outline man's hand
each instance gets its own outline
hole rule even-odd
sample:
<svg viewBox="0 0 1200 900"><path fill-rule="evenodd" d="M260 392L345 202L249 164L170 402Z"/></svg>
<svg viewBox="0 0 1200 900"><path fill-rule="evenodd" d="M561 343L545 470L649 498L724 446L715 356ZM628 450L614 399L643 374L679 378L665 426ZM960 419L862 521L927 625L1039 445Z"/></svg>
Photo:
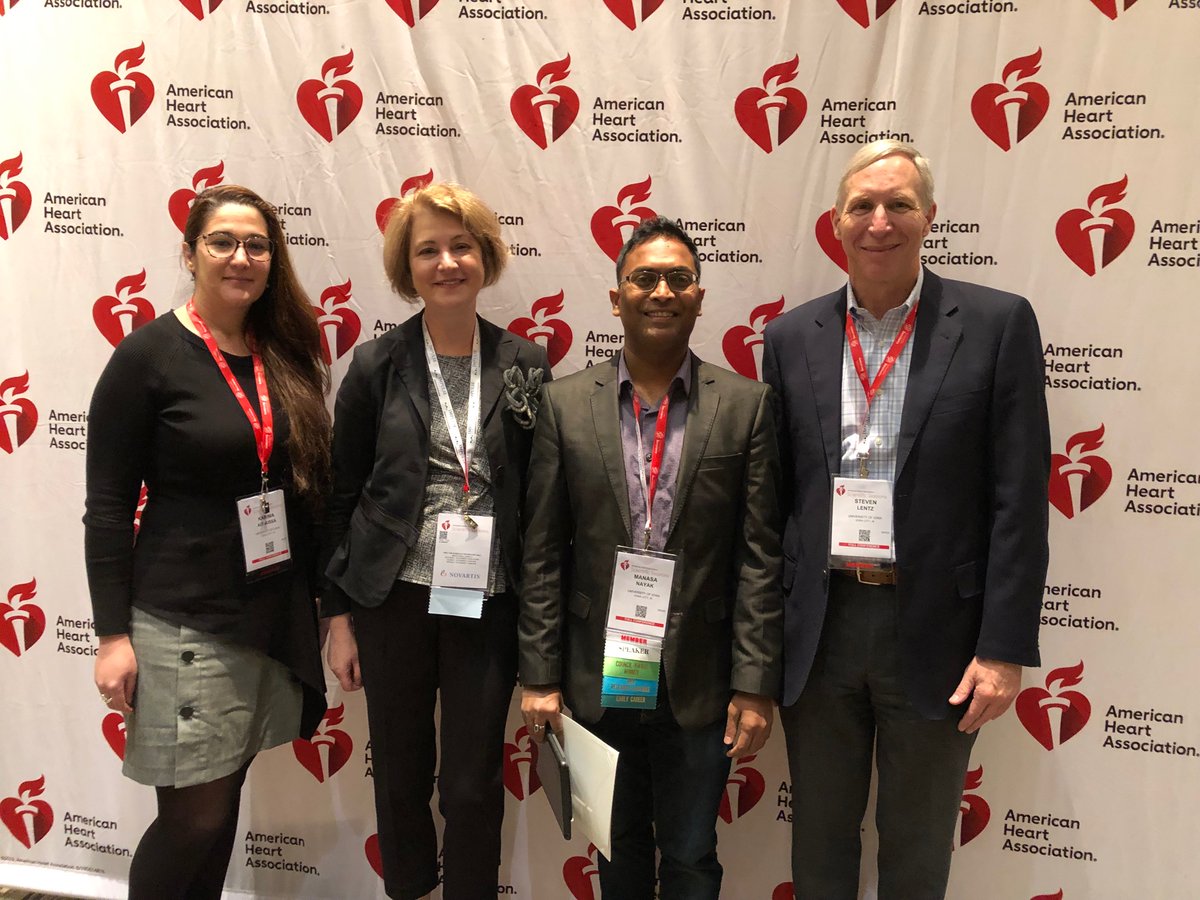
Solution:
<svg viewBox="0 0 1200 900"><path fill-rule="evenodd" d="M958 724L958 730L967 733L974 733L984 724L1004 714L1013 701L1020 687L1022 670L1021 665L994 660L986 660L975 657L965 670L962 680L949 700L950 704L958 706L970 698L970 705Z"/></svg>
<svg viewBox="0 0 1200 900"><path fill-rule="evenodd" d="M561 735L562 731L561 721L563 705L561 692L558 685L542 685L522 687L521 706L522 716L531 734L539 744L545 740L545 729L547 725L557 734Z"/></svg>
<svg viewBox="0 0 1200 900"><path fill-rule="evenodd" d="M763 747L771 731L773 719L773 701L766 696L741 692L736 692L731 699L728 708L724 742L730 748L726 753L726 757L735 758L756 753Z"/></svg>
<svg viewBox="0 0 1200 900"><path fill-rule="evenodd" d="M328 632L326 640L326 657L329 668L337 678L342 690L349 692L357 691L363 687L359 663L357 644L350 613L328 618Z"/></svg>
<svg viewBox="0 0 1200 900"><path fill-rule="evenodd" d="M101 636L94 671L94 680L103 702L114 711L127 714L132 713L134 695L136 687L138 666L129 634Z"/></svg>

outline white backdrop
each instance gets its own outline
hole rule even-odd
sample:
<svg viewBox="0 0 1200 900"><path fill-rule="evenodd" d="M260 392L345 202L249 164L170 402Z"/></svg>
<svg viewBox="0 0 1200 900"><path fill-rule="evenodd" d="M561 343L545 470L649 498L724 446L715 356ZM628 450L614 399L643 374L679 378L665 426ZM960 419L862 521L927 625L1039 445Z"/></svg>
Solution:
<svg viewBox="0 0 1200 900"><path fill-rule="evenodd" d="M0 775L0 882L98 897L121 897L130 855L153 810L152 792L119 776L123 732L97 701L81 535L86 411L94 382L121 334L187 299L178 230L195 190L223 181L249 184L281 208L300 276L321 308L336 382L354 347L412 313L386 289L377 216L418 178L454 179L474 188L499 211L515 256L509 273L482 300L490 319L548 343L559 375L602 360L620 344L607 301L614 252L633 221L651 211L679 218L701 242L708 301L693 340L701 356L756 377L764 321L842 282L837 248L823 222L841 166L857 145L879 135L909 137L934 161L940 212L925 253L936 271L1029 295L1042 322L1055 455L1042 669L1030 671L1014 712L984 730L967 783L950 892L954 898L1195 897L1193 810L1200 786L1194 566L1200 494L1194 391L1200 365L1179 337L1197 330L1200 194L1196 166L1197 0L639 0L0 0L0 496L0 668L4 723ZM362 698L330 685L331 710L316 740L264 754L253 767L228 883L231 894L318 898L383 897L372 859L371 759ZM735 764L719 834L729 899L789 899L787 768L778 734L763 753ZM532 771L529 738L511 715L502 896L591 900L600 893L587 841L560 841Z"/></svg>

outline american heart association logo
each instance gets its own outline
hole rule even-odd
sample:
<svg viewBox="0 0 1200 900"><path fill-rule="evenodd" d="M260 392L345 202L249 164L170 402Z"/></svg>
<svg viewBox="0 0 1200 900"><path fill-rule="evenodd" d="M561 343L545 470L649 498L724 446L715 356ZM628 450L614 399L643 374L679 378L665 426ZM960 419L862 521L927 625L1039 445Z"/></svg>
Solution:
<svg viewBox="0 0 1200 900"><path fill-rule="evenodd" d="M1102 422L1097 429L1074 434L1066 443L1066 454L1054 453L1051 458L1051 473L1048 492L1050 503L1062 514L1069 519L1091 506L1104 494L1113 479L1111 465L1103 458L1093 453L1103 445L1105 427Z"/></svg>
<svg viewBox="0 0 1200 900"><path fill-rule="evenodd" d="M526 726L521 726L514 735L514 741L504 743L503 778L504 786L513 797L519 801L523 801L541 789L540 777L536 771L539 749Z"/></svg>
<svg viewBox="0 0 1200 900"><path fill-rule="evenodd" d="M1048 750L1053 750L1079 733L1090 719L1091 705L1086 696L1079 692L1065 689L1079 685L1082 681L1084 666L1082 660L1076 665L1051 670L1044 680L1045 688L1032 686L1020 692L1015 703L1016 714L1027 732Z"/></svg>
<svg viewBox="0 0 1200 900"><path fill-rule="evenodd" d="M598 852L594 844L589 843L585 855L569 857L563 865L562 873L564 883L570 893L572 900L601 900L597 860Z"/></svg>
<svg viewBox="0 0 1200 900"><path fill-rule="evenodd" d="M6 603L0 603L0 645L19 658L36 644L44 633L46 621L45 614L40 606L32 602L36 596L37 580L32 578L29 582L13 585L8 591Z"/></svg>
<svg viewBox="0 0 1200 900"><path fill-rule="evenodd" d="M816 220L814 231L818 244L830 260L845 272L848 272L848 260L845 250L834 229L834 211L824 211Z"/></svg>
<svg viewBox="0 0 1200 900"><path fill-rule="evenodd" d="M38 411L32 401L27 398L17 396L28 391L29 375L27 371L23 374L0 381L0 449L9 454L29 439L36 427L38 420Z"/></svg>
<svg viewBox="0 0 1200 900"><path fill-rule="evenodd" d="M223 183L224 164L222 160L212 166L199 169L192 175L192 188L182 188L172 193L168 201L168 213L182 235L185 231L187 218L193 203L199 193L209 187Z"/></svg>
<svg viewBox="0 0 1200 900"><path fill-rule="evenodd" d="M20 843L28 849L41 840L49 831L54 819L53 809L46 801L38 798L43 794L46 779L42 776L34 780L20 783L16 797L9 797L0 802L0 820Z"/></svg>
<svg viewBox="0 0 1200 900"><path fill-rule="evenodd" d="M1138 0L1091 0L1093 5L1111 20L1116 20L1121 12L1128 11Z"/></svg>
<svg viewBox="0 0 1200 900"><path fill-rule="evenodd" d="M296 758L305 769L309 771L318 782L324 783L339 771L348 761L353 750L352 738L344 731L332 727L340 724L344 718L344 703L327 710L319 727L311 739L295 739L292 743L293 751Z"/></svg>
<svg viewBox="0 0 1200 900"><path fill-rule="evenodd" d="M395 204L410 192L426 187L432 183L434 175L432 168L426 174L408 177L402 184L400 196L387 198L380 202L376 208L375 215L376 224L381 233L385 233L388 221Z"/></svg>
<svg viewBox="0 0 1200 900"><path fill-rule="evenodd" d="M983 766L967 772L964 782L964 791L960 804L960 826L957 832L956 847L964 846L982 833L990 819L990 806L981 796L968 792L977 790L981 786L983 778Z"/></svg>
<svg viewBox="0 0 1200 900"><path fill-rule="evenodd" d="M982 85L971 98L971 114L984 135L1006 152L1030 134L1045 117L1049 104L1049 93L1043 84L1029 80L1040 71L1042 52L1040 47L1035 53L1011 60L1002 70L1002 81Z"/></svg>
<svg viewBox="0 0 1200 900"><path fill-rule="evenodd" d="M623 571L627 571L631 566L630 562L628 560L624 560L620 563L620 567Z"/></svg>
<svg viewBox="0 0 1200 900"><path fill-rule="evenodd" d="M731 327L725 334L722 343L722 349L726 359L732 369L745 377L757 380L761 377L762 362L763 331L766 324L780 315L784 305L784 298L782 295L778 300L766 303L754 308L749 315L748 323Z"/></svg>
<svg viewBox="0 0 1200 900"><path fill-rule="evenodd" d="M748 764L756 759L756 754L737 758L734 769L728 778L721 799L718 812L719 817L728 824L743 816L756 806L765 793L765 779L758 769Z"/></svg>
<svg viewBox="0 0 1200 900"><path fill-rule="evenodd" d="M628 234L644 219L653 217L657 214L649 207L637 205L649 200L651 193L651 178L649 175L643 182L626 185L618 192L616 206L604 206L596 210L591 219L591 231L594 239L601 250L615 263Z"/></svg>
<svg viewBox="0 0 1200 900"><path fill-rule="evenodd" d="M144 269L140 273L127 275L117 281L112 295L105 295L95 301L92 312L94 322L101 335L114 347L135 330L152 321L156 313L148 299L135 295L146 288L146 273Z"/></svg>
<svg viewBox="0 0 1200 900"><path fill-rule="evenodd" d="M664 0L604 0L605 4L615 17L631 30L635 30L638 26L661 6Z"/></svg>
<svg viewBox="0 0 1200 900"><path fill-rule="evenodd" d="M361 109L363 101L362 92L356 83L344 77L353 71L353 49L344 54L327 59L323 65L320 79L310 79L302 82L297 91L296 103L304 119L317 134L330 143L351 124Z"/></svg>
<svg viewBox="0 0 1200 900"><path fill-rule="evenodd" d="M0 162L0 239L7 240L25 220L31 208L32 202L31 190L22 182L15 179L22 173L23 154L19 153L14 157Z"/></svg>
<svg viewBox="0 0 1200 900"><path fill-rule="evenodd" d="M524 84L511 94L510 111L514 120L525 134L540 148L544 150L565 133L577 116L579 109L579 97L573 89L564 84L558 84L570 74L570 54L563 59L547 63L538 70L535 84Z"/></svg>
<svg viewBox="0 0 1200 900"><path fill-rule="evenodd" d="M198 20L203 21L206 16L211 14L216 11L224 0L180 0L181 5Z"/></svg>
<svg viewBox="0 0 1200 900"><path fill-rule="evenodd" d="M898 1L896 0L867 0L837 0L838 5L856 22L865 29L880 18Z"/></svg>
<svg viewBox="0 0 1200 900"><path fill-rule="evenodd" d="M136 47L121 51L115 58L113 71L100 72L91 81L91 94L94 104L104 117L121 133L126 133L148 110L155 94L154 85L148 76L135 69L143 63L145 47L144 41Z"/></svg>
<svg viewBox="0 0 1200 900"><path fill-rule="evenodd" d="M331 365L337 360L346 355L354 345L361 333L361 321L359 315L346 306L352 299L351 289L353 285L349 279L345 283L328 287L321 294L319 304L314 304L313 308L316 313L322 341L322 354L327 365Z"/></svg>
<svg viewBox="0 0 1200 900"><path fill-rule="evenodd" d="M382 861L378 833L369 836L364 843L364 854L370 866L379 878L383 878Z"/></svg>
<svg viewBox="0 0 1200 900"><path fill-rule="evenodd" d="M1128 177L1124 176L1118 181L1100 185L1092 190L1088 197L1087 207L1069 210L1059 218L1056 227L1056 238L1063 252L1088 276L1092 276L1115 260L1129 246L1135 231L1135 221L1127 211L1114 205L1125 199Z"/></svg>
<svg viewBox="0 0 1200 900"><path fill-rule="evenodd" d="M125 757L126 741L126 726L123 714L116 712L110 712L102 719L101 730L107 743L117 757L123 761Z"/></svg>
<svg viewBox="0 0 1200 900"><path fill-rule="evenodd" d="M756 86L745 89L737 97L734 106L735 116L741 128L754 143L769 154L793 135L802 123L807 111L807 99L801 91L793 87L781 87L795 79L798 71L798 54L790 60L768 67L763 74L761 87Z"/></svg>
<svg viewBox="0 0 1200 900"><path fill-rule="evenodd" d="M562 312L564 305L564 291L560 290L557 294L540 298L531 305L531 317L519 317L510 322L507 330L541 345L547 350L550 366L554 367L565 357L573 342L573 333L568 323L562 319L546 317L556 315Z"/></svg>
<svg viewBox="0 0 1200 900"><path fill-rule="evenodd" d="M413 0L386 0L387 5L412 29L415 25L437 6L439 0L422 0L414 7Z"/></svg>

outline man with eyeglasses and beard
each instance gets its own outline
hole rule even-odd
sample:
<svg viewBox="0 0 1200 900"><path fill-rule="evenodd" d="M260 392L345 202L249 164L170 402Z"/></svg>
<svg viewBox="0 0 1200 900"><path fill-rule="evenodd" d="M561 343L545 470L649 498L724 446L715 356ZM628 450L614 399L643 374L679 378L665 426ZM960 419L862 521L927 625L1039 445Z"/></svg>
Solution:
<svg viewBox="0 0 1200 900"><path fill-rule="evenodd" d="M558 732L564 704L591 731L620 752L612 819L612 858L598 861L602 894L618 900L651 900L654 896L656 846L662 857L657 872L663 900L717 900L722 874L716 851L715 821L732 759L758 752L770 733L781 676L779 461L768 387L701 360L687 346L704 297L695 243L673 220L657 217L641 222L620 252L610 303L624 330L624 350L607 363L547 384L536 426L528 480L526 537L519 628L523 718L539 741L547 726Z"/></svg>

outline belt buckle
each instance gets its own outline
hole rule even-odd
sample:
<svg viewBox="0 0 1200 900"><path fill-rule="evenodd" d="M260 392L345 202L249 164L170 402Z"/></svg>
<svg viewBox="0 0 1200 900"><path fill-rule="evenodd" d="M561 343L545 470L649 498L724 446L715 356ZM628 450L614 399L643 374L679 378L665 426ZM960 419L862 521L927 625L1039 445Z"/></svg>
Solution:
<svg viewBox="0 0 1200 900"><path fill-rule="evenodd" d="M861 584L872 586L881 586L890 585L895 583L894 571L889 569L860 569L855 570L857 581Z"/></svg>

